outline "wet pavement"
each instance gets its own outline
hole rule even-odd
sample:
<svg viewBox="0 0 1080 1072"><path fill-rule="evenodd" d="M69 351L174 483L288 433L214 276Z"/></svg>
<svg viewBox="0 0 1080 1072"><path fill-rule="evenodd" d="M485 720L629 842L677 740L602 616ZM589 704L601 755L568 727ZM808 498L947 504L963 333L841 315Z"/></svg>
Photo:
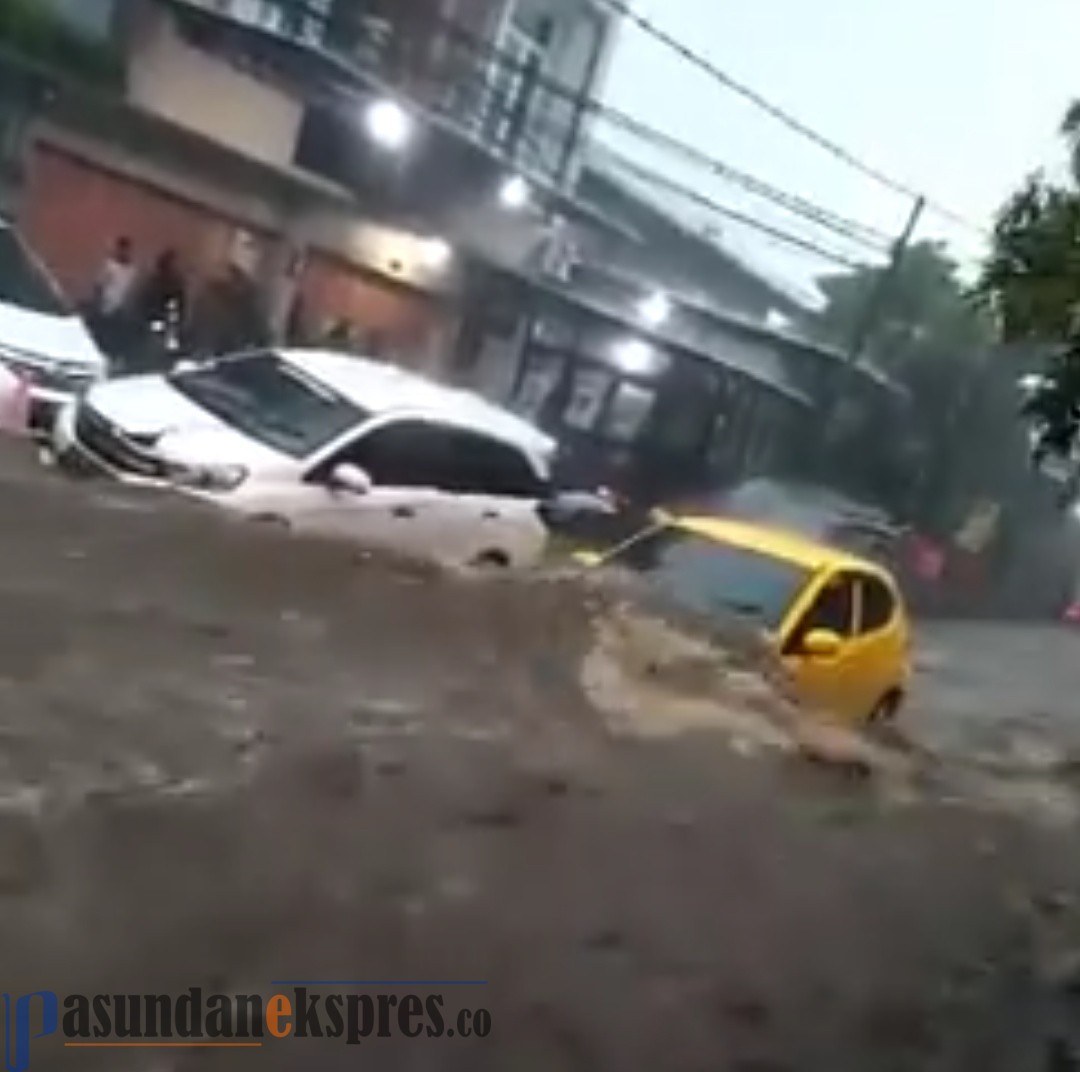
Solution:
<svg viewBox="0 0 1080 1072"><path fill-rule="evenodd" d="M934 751L950 757L989 753L1005 759L1022 752L1033 762L1067 761L1080 755L1080 629L1049 623L932 623L920 623L917 632L916 679L912 702L904 718L915 736Z"/></svg>

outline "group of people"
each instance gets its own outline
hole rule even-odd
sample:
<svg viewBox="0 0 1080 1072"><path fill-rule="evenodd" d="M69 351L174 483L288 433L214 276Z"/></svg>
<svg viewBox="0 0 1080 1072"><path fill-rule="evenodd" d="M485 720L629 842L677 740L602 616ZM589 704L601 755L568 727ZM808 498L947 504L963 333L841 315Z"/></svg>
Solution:
<svg viewBox="0 0 1080 1072"><path fill-rule="evenodd" d="M179 349L191 356L227 353L268 344L274 333L257 282L237 263L228 263L193 294L192 283L177 251L169 248L160 253L146 271L141 268L133 240L125 236L118 239L98 271L85 308L86 319L103 350L124 367L143 367L160 362L162 334L170 336L169 352ZM379 358L388 357L385 339L377 332L366 332L348 320L333 320L320 331L311 332L302 300L296 297L283 332L292 345L318 344Z"/></svg>
<svg viewBox="0 0 1080 1072"><path fill-rule="evenodd" d="M238 265L230 263L209 279L195 295L177 250L167 249L159 254L147 271L141 268L133 241L126 236L118 239L98 272L86 304L86 317L103 350L122 364L138 365L154 359L146 357L164 333L172 333L185 352L194 354L228 352L268 343L271 331L256 282Z"/></svg>

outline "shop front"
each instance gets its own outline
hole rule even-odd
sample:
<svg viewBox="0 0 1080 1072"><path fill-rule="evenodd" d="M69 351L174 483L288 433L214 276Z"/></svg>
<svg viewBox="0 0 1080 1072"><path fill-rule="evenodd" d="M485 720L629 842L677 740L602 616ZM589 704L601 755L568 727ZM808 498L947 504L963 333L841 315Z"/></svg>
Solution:
<svg viewBox="0 0 1080 1072"><path fill-rule="evenodd" d="M463 381L537 423L560 440L562 480L583 486L606 485L642 501L663 501L718 488L748 475L784 470L797 444L801 427L812 415L810 400L784 380L780 359L766 349L750 352L745 341L735 337L705 353L678 339L641 331L638 325L582 298L540 287L505 287L476 303L457 358Z"/></svg>

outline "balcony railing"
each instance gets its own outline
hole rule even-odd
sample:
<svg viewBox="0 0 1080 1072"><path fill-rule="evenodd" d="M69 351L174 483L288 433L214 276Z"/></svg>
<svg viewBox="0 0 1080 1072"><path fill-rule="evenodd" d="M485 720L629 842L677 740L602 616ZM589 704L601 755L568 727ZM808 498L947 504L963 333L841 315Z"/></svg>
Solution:
<svg viewBox="0 0 1080 1072"><path fill-rule="evenodd" d="M555 77L540 57L521 60L462 24L400 2L390 4L361 0L351 4L329 5L319 0L258 0L262 17L255 21L251 0L223 8L229 13L304 44L323 49L373 81L454 125L465 135L523 171L560 185L570 180L584 120L589 111L590 84L569 85ZM201 0L202 6L221 6Z"/></svg>

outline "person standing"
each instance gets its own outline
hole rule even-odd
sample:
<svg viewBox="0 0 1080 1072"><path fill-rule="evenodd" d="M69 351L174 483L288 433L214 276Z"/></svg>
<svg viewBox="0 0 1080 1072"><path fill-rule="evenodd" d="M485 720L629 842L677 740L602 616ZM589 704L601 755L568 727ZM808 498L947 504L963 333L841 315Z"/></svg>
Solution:
<svg viewBox="0 0 1080 1072"><path fill-rule="evenodd" d="M272 334L256 283L248 272L239 264L229 263L221 273L210 279L203 289L193 310L190 324L195 348L201 356L220 356L269 345Z"/></svg>
<svg viewBox="0 0 1080 1072"><path fill-rule="evenodd" d="M139 315L147 326L156 323L182 322L186 312L187 293L185 280L177 252L169 248L160 255L142 287L139 302Z"/></svg>
<svg viewBox="0 0 1080 1072"><path fill-rule="evenodd" d="M129 237L121 236L116 242L97 275L91 300L90 321L103 349L112 356L122 355L130 341L129 334L132 296L138 280L138 270L135 260L133 244Z"/></svg>
<svg viewBox="0 0 1080 1072"><path fill-rule="evenodd" d="M160 255L139 290L135 307L140 335L146 350L141 363L151 368L171 364L180 356L187 310L186 284L176 251L170 248Z"/></svg>
<svg viewBox="0 0 1080 1072"><path fill-rule="evenodd" d="M114 318L128 306L137 281L138 270L135 262L133 244L130 238L122 236L116 242L111 252L103 264L96 279L93 303L96 312L103 318Z"/></svg>

